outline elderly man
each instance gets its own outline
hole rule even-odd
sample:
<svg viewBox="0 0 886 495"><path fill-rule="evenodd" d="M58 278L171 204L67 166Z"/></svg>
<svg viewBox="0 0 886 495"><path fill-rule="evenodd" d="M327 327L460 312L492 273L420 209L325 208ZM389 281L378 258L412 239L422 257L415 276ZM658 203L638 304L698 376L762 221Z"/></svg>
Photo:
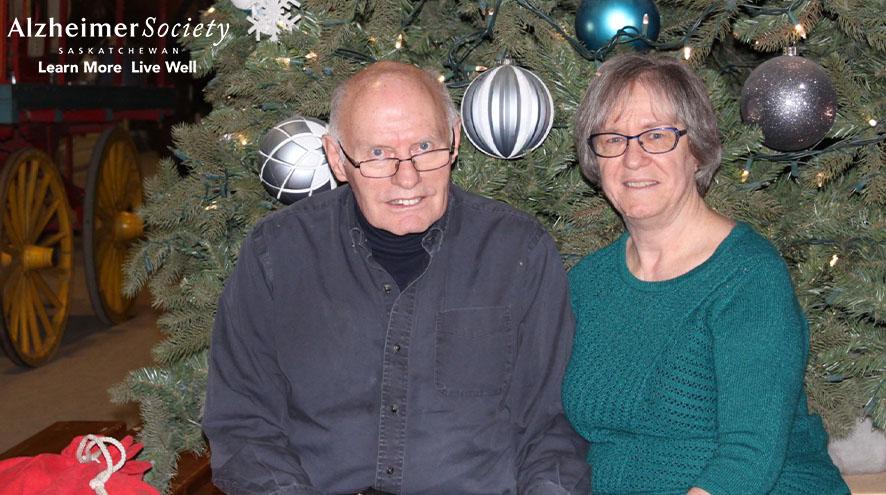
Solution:
<svg viewBox="0 0 886 495"><path fill-rule="evenodd" d="M211 444L214 482L227 493L273 494L355 493L369 489L393 493L458 494L555 494L587 492L586 445L562 417L559 385L570 353L574 322L569 306L565 274L551 238L535 220L505 205L470 194L449 183L460 140L458 116L444 86L428 73L405 64L382 62L366 68L335 90L324 148L336 177L348 185L301 202L263 219L245 240L237 264L221 298L212 340L210 371L203 428Z"/></svg>

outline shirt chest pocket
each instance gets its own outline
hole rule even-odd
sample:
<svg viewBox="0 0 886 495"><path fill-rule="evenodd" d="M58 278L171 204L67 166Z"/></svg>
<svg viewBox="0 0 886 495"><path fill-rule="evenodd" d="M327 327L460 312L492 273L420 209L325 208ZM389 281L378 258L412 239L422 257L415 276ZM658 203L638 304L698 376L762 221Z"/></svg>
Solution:
<svg viewBox="0 0 886 495"><path fill-rule="evenodd" d="M451 309L438 312L436 319L435 362L435 386L443 395L466 396L496 395L504 390L513 367L513 328L508 306Z"/></svg>

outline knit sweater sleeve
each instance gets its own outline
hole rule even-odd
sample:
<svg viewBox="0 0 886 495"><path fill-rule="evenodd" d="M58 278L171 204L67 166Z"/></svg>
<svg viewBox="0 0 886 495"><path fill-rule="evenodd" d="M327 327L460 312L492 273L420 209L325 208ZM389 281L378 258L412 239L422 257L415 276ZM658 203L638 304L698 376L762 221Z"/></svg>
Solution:
<svg viewBox="0 0 886 495"><path fill-rule="evenodd" d="M770 248L754 255L748 253L729 280L721 286L708 316L713 339L714 365L717 383L718 451L693 484L715 495L741 495L768 494L775 484L784 462L794 414L802 391L808 341L807 323L796 299L787 268L777 252Z"/></svg>

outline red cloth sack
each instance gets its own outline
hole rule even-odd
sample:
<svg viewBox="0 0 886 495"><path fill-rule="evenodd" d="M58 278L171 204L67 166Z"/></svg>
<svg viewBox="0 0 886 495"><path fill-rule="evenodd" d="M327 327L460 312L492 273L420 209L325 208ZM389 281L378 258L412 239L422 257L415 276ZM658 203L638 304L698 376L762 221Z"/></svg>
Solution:
<svg viewBox="0 0 886 495"><path fill-rule="evenodd" d="M0 495L159 495L159 491L143 481L143 476L151 467L150 462L133 460L142 447L129 435L120 442L110 437L87 435L77 437L59 454L43 454L33 457L19 457L0 461Z"/></svg>

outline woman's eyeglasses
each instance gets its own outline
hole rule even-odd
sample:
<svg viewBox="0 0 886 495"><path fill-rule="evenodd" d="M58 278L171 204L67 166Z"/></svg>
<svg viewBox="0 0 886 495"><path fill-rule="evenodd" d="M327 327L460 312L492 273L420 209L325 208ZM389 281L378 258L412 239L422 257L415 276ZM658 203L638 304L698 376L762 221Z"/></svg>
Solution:
<svg viewBox="0 0 886 495"><path fill-rule="evenodd" d="M623 155L626 151L630 140L636 139L643 150L648 153L653 154L667 153L676 148L680 137L687 133L686 129L681 130L674 127L661 127L647 130L637 135L631 136L618 133L597 133L590 136L587 141L592 150L598 157L611 158Z"/></svg>

